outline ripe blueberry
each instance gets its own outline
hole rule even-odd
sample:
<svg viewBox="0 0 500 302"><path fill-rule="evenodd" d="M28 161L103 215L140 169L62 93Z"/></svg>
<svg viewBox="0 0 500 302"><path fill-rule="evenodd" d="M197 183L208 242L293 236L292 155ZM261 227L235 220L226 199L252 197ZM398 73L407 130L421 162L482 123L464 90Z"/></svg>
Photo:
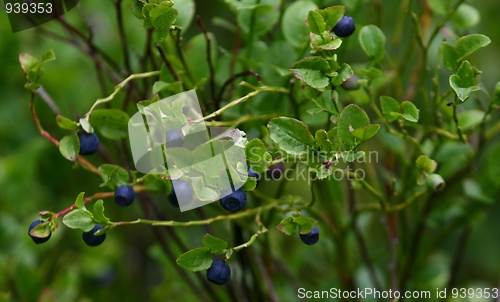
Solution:
<svg viewBox="0 0 500 302"><path fill-rule="evenodd" d="M275 180L280 179L282 175L285 168L283 161L278 163L270 167L269 168L267 171L268 176L272 179Z"/></svg>
<svg viewBox="0 0 500 302"><path fill-rule="evenodd" d="M355 25L353 20L352 17L348 16L343 16L341 20L334 26L332 30L336 36L341 37L347 37L354 33L355 29Z"/></svg>
<svg viewBox="0 0 500 302"><path fill-rule="evenodd" d="M229 211L234 212L241 210L246 204L247 199L246 192L242 189L241 188L237 190L226 196L221 198L220 203L223 208Z"/></svg>
<svg viewBox="0 0 500 302"><path fill-rule="evenodd" d="M168 148L177 147L182 147L184 143L184 142L182 139L182 132L178 130L172 130L172 129L166 131L166 144Z"/></svg>
<svg viewBox="0 0 500 302"><path fill-rule="evenodd" d="M122 185L115 190L114 197L115 203L122 207L130 206L129 205L134 201L135 197L135 192L131 186L126 185Z"/></svg>
<svg viewBox="0 0 500 302"><path fill-rule="evenodd" d="M178 190L178 192L176 192L174 186L172 186L172 190L168 197L171 204L175 206L175 207L179 207L179 204L177 196L178 193L182 200L187 200L191 201L194 193L191 185L187 182L180 180L176 182L176 186Z"/></svg>
<svg viewBox="0 0 500 302"><path fill-rule="evenodd" d="M103 228L103 226L96 224L92 230L88 232L83 232L82 237L84 241L88 246L92 246L92 247L100 245L105 239L106 238L106 234L105 233L101 235L94 235L95 232Z"/></svg>
<svg viewBox="0 0 500 302"><path fill-rule="evenodd" d="M319 231L316 225L314 227L310 233L306 234L300 234L300 238L304 243L309 245L313 245L318 242L319 238Z"/></svg>
<svg viewBox="0 0 500 302"><path fill-rule="evenodd" d="M359 88L359 84L358 82L359 78L355 75L353 75L342 83L341 86L343 89L348 90L356 90Z"/></svg>
<svg viewBox="0 0 500 302"><path fill-rule="evenodd" d="M252 177L256 178L256 183L258 186L261 176L261 175L253 170L254 169L250 168L248 170L248 177Z"/></svg>
<svg viewBox="0 0 500 302"><path fill-rule="evenodd" d="M33 221L29 227L28 233L29 235L36 244L40 244L45 242L49 240L51 236L51 232L47 237L39 238L41 237L36 237L30 234L31 230L44 221L40 220L35 220L34 223Z"/></svg>
<svg viewBox="0 0 500 302"><path fill-rule="evenodd" d="M225 284L230 278L231 274L231 270L229 265L222 261L214 261L211 266L207 271L206 275L208 280L216 284L221 285Z"/></svg>
<svg viewBox="0 0 500 302"><path fill-rule="evenodd" d="M91 155L97 152L99 144L99 140L96 134L94 133L79 132L78 135L80 143L80 147L79 154L82 155Z"/></svg>

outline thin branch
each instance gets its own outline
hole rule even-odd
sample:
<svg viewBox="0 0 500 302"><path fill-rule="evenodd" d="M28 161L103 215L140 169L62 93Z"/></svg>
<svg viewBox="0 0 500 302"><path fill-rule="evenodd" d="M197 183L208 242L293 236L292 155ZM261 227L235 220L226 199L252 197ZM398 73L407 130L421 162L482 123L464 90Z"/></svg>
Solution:
<svg viewBox="0 0 500 302"><path fill-rule="evenodd" d="M60 143L58 140L54 138L51 134L44 130L37 115L34 106L35 94L32 90L31 95L30 108L32 116L33 119L40 134L50 141L53 144L57 147L59 147ZM77 160L81 165L81 166L98 175L102 174L101 173L97 168L81 156L77 156Z"/></svg>
<svg viewBox="0 0 500 302"><path fill-rule="evenodd" d="M132 70L130 60L130 56L129 52L128 45L126 38L124 26L122 14L121 7L122 0L116 0L115 3L115 8L117 15L118 31L119 29L120 44L121 44L124 57L124 62L126 70L130 73L132 73Z"/></svg>
<svg viewBox="0 0 500 302"><path fill-rule="evenodd" d="M176 81L181 82L184 90L189 90L188 88L183 81L182 81L173 67L171 63L166 56L164 51L161 46L157 43L156 42L155 46L159 52L161 57L163 61L166 65L169 71L175 80Z"/></svg>
<svg viewBox="0 0 500 302"><path fill-rule="evenodd" d="M456 125L457 132L460 139L465 145L467 142L460 126L459 123L457 112L457 107L454 103L453 106L453 118Z"/></svg>
<svg viewBox="0 0 500 302"><path fill-rule="evenodd" d="M261 76L253 71L254 70L246 70L248 71L241 72L233 75L228 79L224 82L216 98L215 99L217 109L218 109L224 93L227 87L235 81L236 79L250 75L255 76L259 82L261 80Z"/></svg>
<svg viewBox="0 0 500 302"><path fill-rule="evenodd" d="M209 36L204 24L201 19L199 15L196 16L196 21L202 32L205 38L206 42L206 58L209 69L210 74L209 79L211 96L212 100L215 100L215 110L219 109L219 102L216 98L215 83L215 70L212 62L211 47L211 40L210 36Z"/></svg>
<svg viewBox="0 0 500 302"><path fill-rule="evenodd" d="M61 111L60 110L51 97L43 87L44 86L40 86L36 91L36 92L48 106L55 115L61 115Z"/></svg>
<svg viewBox="0 0 500 302"><path fill-rule="evenodd" d="M96 106L100 104L109 102L113 100L117 93L121 91L126 84L132 80L137 79L151 77L156 76L160 74L160 71L150 71L152 72L148 72L136 74L132 74L125 79L116 86L114 91L112 94L105 98L98 99L91 107L86 115L86 118L89 119L92 113Z"/></svg>

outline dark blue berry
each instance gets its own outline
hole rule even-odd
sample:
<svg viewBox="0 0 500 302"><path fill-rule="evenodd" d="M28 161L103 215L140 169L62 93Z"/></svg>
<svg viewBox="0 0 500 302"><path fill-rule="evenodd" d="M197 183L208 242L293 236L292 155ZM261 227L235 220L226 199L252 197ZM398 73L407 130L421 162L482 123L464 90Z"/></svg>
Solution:
<svg viewBox="0 0 500 302"><path fill-rule="evenodd" d="M186 200L191 201L193 197L194 193L191 184L185 181L180 180L175 182L175 186L177 187L177 191L176 191L174 186L172 186L172 190L168 197L171 204L179 208L179 204L177 196L178 193L180 198L181 196L181 200Z"/></svg>
<svg viewBox="0 0 500 302"><path fill-rule="evenodd" d="M313 245L318 242L319 238L319 230L316 225L314 227L310 233L306 234L300 234L300 238L304 243L309 245Z"/></svg>
<svg viewBox="0 0 500 302"><path fill-rule="evenodd" d="M209 281L219 285L223 285L223 284L227 283L230 278L231 274L231 270L229 265L222 261L214 261L211 266L207 271L206 276Z"/></svg>
<svg viewBox="0 0 500 302"><path fill-rule="evenodd" d="M270 167L269 168L267 171L268 176L272 179L275 180L279 179L282 177L285 167L283 162L280 162Z"/></svg>
<svg viewBox="0 0 500 302"><path fill-rule="evenodd" d="M101 235L95 235L93 234L104 227L102 225L96 224L92 230L88 232L83 232L82 237L84 241L88 246L92 246L92 247L100 245L104 241L106 237L105 233Z"/></svg>
<svg viewBox="0 0 500 302"><path fill-rule="evenodd" d="M135 192L131 186L126 185L122 185L115 190L114 197L115 203L122 207L124 207L129 206L134 200L136 195Z"/></svg>
<svg viewBox="0 0 500 302"><path fill-rule="evenodd" d="M261 176L261 175L253 170L254 169L250 168L248 170L248 177L252 177L256 178L256 182L258 186Z"/></svg>
<svg viewBox="0 0 500 302"><path fill-rule="evenodd" d="M234 212L241 210L246 204L247 199L246 192L242 189L241 188L237 190L226 196L221 198L220 203L223 208L229 211Z"/></svg>
<svg viewBox="0 0 500 302"><path fill-rule="evenodd" d="M339 37L347 37L353 34L355 30L355 24L351 16L343 16L342 18L332 29L335 35Z"/></svg>
<svg viewBox="0 0 500 302"><path fill-rule="evenodd" d="M355 75L353 75L342 83L341 86L343 89L348 90L357 90L359 87L359 81L358 83L359 78Z"/></svg>
<svg viewBox="0 0 500 302"><path fill-rule="evenodd" d="M47 237L39 238L41 237L36 237L30 234L31 230L44 221L40 220L35 220L34 223L33 221L29 227L28 233L29 235L36 244L40 244L45 242L49 240L51 236L51 232Z"/></svg>
<svg viewBox="0 0 500 302"><path fill-rule="evenodd" d="M92 133L80 132L78 135L80 143L80 147L79 154L82 155L91 155L97 152L99 144L99 140L96 134Z"/></svg>
<svg viewBox="0 0 500 302"><path fill-rule="evenodd" d="M184 143L184 142L182 139L183 135L181 131L177 130L167 130L166 133L166 144L168 148L177 147L182 147Z"/></svg>

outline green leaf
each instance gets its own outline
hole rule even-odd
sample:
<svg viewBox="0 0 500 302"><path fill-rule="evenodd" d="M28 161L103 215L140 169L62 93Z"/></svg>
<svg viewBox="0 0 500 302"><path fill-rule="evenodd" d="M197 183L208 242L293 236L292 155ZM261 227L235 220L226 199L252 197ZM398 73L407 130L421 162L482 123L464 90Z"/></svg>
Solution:
<svg viewBox="0 0 500 302"><path fill-rule="evenodd" d="M332 150L339 150L341 147L342 143L338 135L338 130L336 126L335 128L334 128L327 132L328 139L332 142Z"/></svg>
<svg viewBox="0 0 500 302"><path fill-rule="evenodd" d="M70 130L74 130L78 128L78 123L75 122L67 118L60 115L57 115L56 118L57 125L62 129Z"/></svg>
<svg viewBox="0 0 500 302"><path fill-rule="evenodd" d="M175 1L174 5L173 7L177 10L178 14L175 24L176 25L182 28L182 32L186 32L189 27L191 24L194 18L195 10L196 9L194 0L183 0L181 1Z"/></svg>
<svg viewBox="0 0 500 302"><path fill-rule="evenodd" d="M260 139L256 138L248 142L245 148L246 157L248 161L250 166L254 169L255 172L261 173L266 171L272 162L272 158L271 154L267 151L265 145Z"/></svg>
<svg viewBox="0 0 500 302"><path fill-rule="evenodd" d="M293 222L293 218L294 217L290 216L285 218L277 225L277 229L281 232L289 236L291 236L295 234L297 230L297 225Z"/></svg>
<svg viewBox="0 0 500 302"><path fill-rule="evenodd" d="M310 32L315 34L317 35L321 35L326 29L326 24L324 20L322 15L319 12L311 10L310 12L309 10L307 21L308 19L308 24Z"/></svg>
<svg viewBox="0 0 500 302"><path fill-rule="evenodd" d="M479 87L474 85L474 72L472 67L470 63L466 60L467 61L463 61L458 70L457 73L450 76L449 83L452 88L456 93L459 99L463 102L468 99L471 92L476 91L480 89Z"/></svg>
<svg viewBox="0 0 500 302"><path fill-rule="evenodd" d="M27 74L30 70L39 68L40 64L39 60L35 57L29 54L25 53L21 53L19 56L19 60L21 67L25 74Z"/></svg>
<svg viewBox="0 0 500 302"><path fill-rule="evenodd" d="M241 188L245 191L251 191L255 189L257 185L257 179L254 177L248 177L246 182L245 183Z"/></svg>
<svg viewBox="0 0 500 302"><path fill-rule="evenodd" d="M24 88L31 91L34 91L41 87L43 85L37 84L39 83L35 83L27 82L29 83L25 83Z"/></svg>
<svg viewBox="0 0 500 302"><path fill-rule="evenodd" d="M157 174L148 174L146 175L145 175L143 180L145 189L148 191L157 192L161 192L166 194L170 194L171 190L171 181Z"/></svg>
<svg viewBox="0 0 500 302"><path fill-rule="evenodd" d="M325 130L321 129L316 131L315 136L316 144L316 148L318 148L323 152L329 152L334 151L332 144L328 137L328 133Z"/></svg>
<svg viewBox="0 0 500 302"><path fill-rule="evenodd" d="M68 227L74 229L79 229L85 232L92 230L92 229L95 225L95 224L91 217L85 212L79 209L76 209L65 215L63 219L63 223Z"/></svg>
<svg viewBox="0 0 500 302"><path fill-rule="evenodd" d="M228 243L223 240L219 238L215 237L208 233L206 234L205 234L202 240L204 247L210 249L211 254L216 254L221 253L225 248L226 250Z"/></svg>
<svg viewBox="0 0 500 302"><path fill-rule="evenodd" d="M337 125L338 133L339 137L344 143L347 150L351 150L354 145L359 142L354 136L350 130L370 125L370 121L368 116L365 111L355 104L351 104L344 108L340 114Z"/></svg>
<svg viewBox="0 0 500 302"><path fill-rule="evenodd" d="M378 124L372 124L367 126L361 127L355 129L351 132L354 137L362 141L366 141L375 136L380 129L380 125Z"/></svg>
<svg viewBox="0 0 500 302"><path fill-rule="evenodd" d="M62 138L60 141L59 149L61 154L67 159L74 162L76 160L79 153L80 144L79 139L76 133L73 134L69 135L68 135Z"/></svg>
<svg viewBox="0 0 500 302"><path fill-rule="evenodd" d="M327 39L326 39L321 36L316 35L311 39L311 43L314 49L319 50L334 50L338 49L341 45L342 44L342 40L334 37L330 35L331 36Z"/></svg>
<svg viewBox="0 0 500 302"><path fill-rule="evenodd" d="M213 261L209 248L204 247L202 248L197 248L187 252L178 257L176 261L178 265L187 270L195 272L208 269L211 265Z"/></svg>
<svg viewBox="0 0 500 302"><path fill-rule="evenodd" d="M255 38L267 34L274 26L279 19L279 8L280 3L279 0L260 0L259 4L248 7L243 7L237 10L237 21L243 33L247 36L251 31Z"/></svg>
<svg viewBox="0 0 500 302"><path fill-rule="evenodd" d="M500 82L497 82L495 85L494 93L493 97L492 102L496 104L500 103Z"/></svg>
<svg viewBox="0 0 500 302"><path fill-rule="evenodd" d="M143 17L142 10L144 5L142 1L138 0L132 0L131 6L131 10L134 16L139 19L144 19L144 15Z"/></svg>
<svg viewBox="0 0 500 302"><path fill-rule="evenodd" d="M341 5L337 5L339 6L331 6L324 9L318 11L323 17L323 18L326 23L326 28L329 29L333 28L342 18L344 14L345 10L345 6Z"/></svg>
<svg viewBox="0 0 500 302"><path fill-rule="evenodd" d="M315 96L311 99L320 109L322 111L324 110L333 114L338 114L337 110L334 103L336 98L337 100L338 98L338 93L335 91L333 91L333 98L332 96L332 92L329 90L325 90L321 95L317 96ZM315 90L311 88L307 86L310 89Z"/></svg>
<svg viewBox="0 0 500 302"><path fill-rule="evenodd" d="M338 86L342 84L345 81L354 75L354 73L350 65L345 63L343 63L337 72L337 76L333 77L331 81L331 82L334 86Z"/></svg>
<svg viewBox="0 0 500 302"><path fill-rule="evenodd" d="M487 195L476 181L472 179L466 179L463 183L463 191L466 196L474 200L487 204L491 204L495 202L495 199Z"/></svg>
<svg viewBox="0 0 500 302"><path fill-rule="evenodd" d="M119 139L126 138L128 134L128 122L130 118L126 112L116 109L101 109L93 111L90 117L90 123L105 137L112 139Z"/></svg>
<svg viewBox="0 0 500 302"><path fill-rule="evenodd" d="M293 217L293 223L295 223L299 228L299 233L302 234L307 234L311 232L314 227L317 223L317 220L316 220L312 218L306 217L299 214L295 214L291 216Z"/></svg>
<svg viewBox="0 0 500 302"><path fill-rule="evenodd" d="M392 122L398 119L398 116L391 115L392 112L399 113L400 111L400 103L391 97L387 96L382 96L381 95L380 100L383 116L390 122Z"/></svg>
<svg viewBox="0 0 500 302"><path fill-rule="evenodd" d="M315 141L306 124L296 119L287 117L279 117L271 120L268 125L268 128L270 132L270 138L284 151L292 155L299 155L310 150L315 145Z"/></svg>
<svg viewBox="0 0 500 302"><path fill-rule="evenodd" d="M460 111L457 115L461 129L464 130L470 129L475 127L479 125L483 120L485 113L483 111L475 109L468 109L468 110L461 112Z"/></svg>
<svg viewBox="0 0 500 302"><path fill-rule="evenodd" d="M201 34L196 35L188 41L184 48L184 53L187 63L189 69L194 76L196 81L197 82L210 75L206 54L206 40L202 32ZM211 43L210 42L211 50L211 56L210 60L214 66L216 62L217 50L217 39L212 33L208 33ZM203 53L203 55L199 54Z"/></svg>
<svg viewBox="0 0 500 302"><path fill-rule="evenodd" d="M55 60L56 58L54 51L52 49L48 49L42 56L42 62L40 63L44 63L50 61Z"/></svg>
<svg viewBox="0 0 500 302"><path fill-rule="evenodd" d="M444 41L441 45L441 49L443 60L443 64L445 68L451 71L456 71L459 66L457 62L458 62L458 55L454 47L448 43Z"/></svg>
<svg viewBox="0 0 500 302"><path fill-rule="evenodd" d="M299 79L303 81L308 85L316 89L325 87L329 84L329 80L326 74L330 69L330 66L326 60L320 57L308 57L297 62L292 65L290 69L293 74Z"/></svg>
<svg viewBox="0 0 500 302"><path fill-rule="evenodd" d="M105 208L104 207L104 203L102 199L99 199L99 200L95 202L93 206L94 214L94 221L102 225L106 226L111 224L111 222L109 218L105 216L104 212Z"/></svg>
<svg viewBox="0 0 500 302"><path fill-rule="evenodd" d="M32 236L40 238L44 238L48 237L51 233L49 223L51 222L49 221L46 221L42 222L33 228L29 233Z"/></svg>
<svg viewBox="0 0 500 302"><path fill-rule="evenodd" d="M386 39L384 34L381 29L374 25L365 25L361 30L359 34L359 41L365 53L373 60L378 62L382 60L384 56L384 52L385 44Z"/></svg>
<svg viewBox="0 0 500 302"><path fill-rule="evenodd" d="M491 43L491 39L486 36L481 34L469 34L471 35L464 36L458 39L455 44L455 49L457 53L458 57L457 62L462 61L466 57L474 52L480 48L484 47Z"/></svg>
<svg viewBox="0 0 500 302"><path fill-rule="evenodd" d="M480 14L478 10L474 7L468 4L464 3L459 6L459 7L455 13L451 16L451 20L454 26L459 29L469 29L477 25L480 21Z"/></svg>
<svg viewBox="0 0 500 302"><path fill-rule="evenodd" d="M84 131L88 133L93 133L94 131L93 127L91 125L86 118L80 118L79 121L79 123Z"/></svg>
<svg viewBox="0 0 500 302"><path fill-rule="evenodd" d="M149 11L149 16L151 20L151 24L157 29L161 40L167 37L170 26L176 21L177 17L177 10L172 7L173 2L165 1L160 3L157 7L154 8Z"/></svg>
<svg viewBox="0 0 500 302"><path fill-rule="evenodd" d="M417 158L416 163L417 168L423 171L428 174L434 173L437 167L437 163L426 155L421 155Z"/></svg>
<svg viewBox="0 0 500 302"><path fill-rule="evenodd" d="M305 46L309 41L309 35L310 33L308 28L305 24L305 20L307 19L309 10L314 10L318 8L314 2L307 0L302 0L300 1L296 1L291 4L286 8L282 18L281 27L284 37L293 47L297 48L301 48Z"/></svg>
<svg viewBox="0 0 500 302"><path fill-rule="evenodd" d="M123 185L129 184L129 176L126 170L119 166L108 164L103 164L98 168L101 173L101 178L103 179L103 183L99 186L107 186L112 189L118 186Z"/></svg>
<svg viewBox="0 0 500 302"><path fill-rule="evenodd" d="M418 122L419 118L419 110L413 103L408 101L404 101L401 105L403 113L402 112L402 117L408 121L413 122Z"/></svg>
<svg viewBox="0 0 500 302"><path fill-rule="evenodd" d="M193 178L192 179L192 186L197 198L201 201L212 201L216 200L219 195L216 191L208 187L200 180Z"/></svg>
<svg viewBox="0 0 500 302"><path fill-rule="evenodd" d="M85 192L81 192L77 197L75 201L75 204L77 208L85 212L90 215L92 215L93 214L89 211L87 209L84 202L84 198Z"/></svg>
<svg viewBox="0 0 500 302"><path fill-rule="evenodd" d="M454 1L455 0L428 0L428 3L431 8L433 12L439 15L443 15L447 13L450 8L451 8Z"/></svg>

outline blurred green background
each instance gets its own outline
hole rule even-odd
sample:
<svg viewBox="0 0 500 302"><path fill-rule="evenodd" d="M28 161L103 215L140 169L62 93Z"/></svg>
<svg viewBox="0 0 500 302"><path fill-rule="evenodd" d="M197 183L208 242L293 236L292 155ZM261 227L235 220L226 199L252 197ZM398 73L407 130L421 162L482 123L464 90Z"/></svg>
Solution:
<svg viewBox="0 0 500 302"><path fill-rule="evenodd" d="M42 36L32 29L12 34L5 9L0 9L0 301L197 301L196 296L174 268L176 264L165 256L156 242L148 226L122 227L109 234L104 247L93 249L82 243L80 232L60 226L48 243L36 246L27 235L28 225L36 219L40 210L59 211L71 205L79 192L95 193L99 190L100 179L81 169L74 169L72 163L64 159L56 148L38 134L29 112L29 92L23 88L25 81L18 62L19 53L26 52L39 57L48 49L53 49L58 59L45 65L41 82L53 98L65 116L75 118L84 114L95 100L101 96L93 64L89 57L73 46ZM272 275L278 295L282 301L296 301L296 288L327 289L339 282L332 271L330 250L334 249L332 241L320 241L312 253L310 248L293 239L285 238L273 228L271 224L268 242L281 242L272 245L285 268ZM500 270L500 241L498 236L500 207L498 202L484 211L484 217L474 226L462 270L462 285L490 287L498 286ZM481 22L470 31L486 34L493 42L472 59L483 72L482 80L490 92L500 77L500 32L498 28L499 4L494 1L470 1L481 12ZM81 1L81 7L95 31L95 43L113 57L122 58L120 41L117 33L113 1ZM196 11L215 35L220 46L229 50L234 42L232 33L210 22L216 16L235 23L235 18L223 0L198 0L196 4ZM458 240L456 235L446 238L439 250L428 259L426 267L419 272L423 288L446 282L450 256ZM369 1L348 1L356 8L351 12L357 22L364 24L376 21L370 13L377 1L383 8L381 27L390 38L399 0ZM128 1L123 3L124 18L131 51L141 53L145 38L141 22L131 15ZM58 139L66 134L56 126L54 114L38 99L35 104L43 125ZM155 200L159 207L170 218L185 220L197 218L196 213L181 214L166 202L165 196L156 195ZM142 213L136 202L129 211L121 211L112 204L106 208L113 220L125 220L141 217ZM190 248L199 246L201 237L205 232L203 227L177 231ZM384 259L385 248L384 233L369 240L369 247L377 259ZM354 63L365 60L356 40L351 40L344 60ZM489 187L489 194L499 196L498 184L480 176L478 181ZM213 232L222 238L231 238L228 225L213 226ZM360 264L356 277L359 285L366 285L366 269ZM80 24L79 12L75 9L64 16L70 23ZM184 36L185 41L199 33L198 27L192 25ZM60 33L61 27L53 21L43 26ZM318 6L336 5L344 2L317 0ZM362 229L369 228L371 221L367 218L361 221ZM98 164L103 160L96 155L91 161ZM185 251L173 247L176 256ZM445 213L438 213L436 219L444 219ZM207 216L218 212L208 208ZM242 273L237 268L232 272L237 276ZM384 248L379 246L379 241L384 241ZM458 200L460 196L447 197Z"/></svg>

